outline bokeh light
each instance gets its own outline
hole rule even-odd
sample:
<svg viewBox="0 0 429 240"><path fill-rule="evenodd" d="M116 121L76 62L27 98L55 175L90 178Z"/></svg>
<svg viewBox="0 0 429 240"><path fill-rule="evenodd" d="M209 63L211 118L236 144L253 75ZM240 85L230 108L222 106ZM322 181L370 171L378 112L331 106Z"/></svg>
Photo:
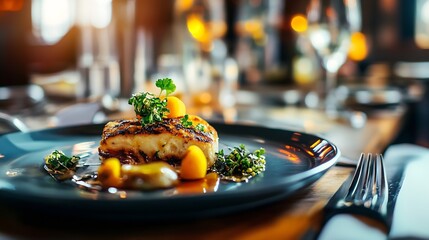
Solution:
<svg viewBox="0 0 429 240"><path fill-rule="evenodd" d="M364 60L367 56L368 52L367 46L366 37L363 33L359 32L356 32L351 35L351 44L348 55L350 59L356 61L360 61Z"/></svg>
<svg viewBox="0 0 429 240"><path fill-rule="evenodd" d="M308 26L307 21L307 19L302 15L296 15L292 18L291 22L291 26L294 31L299 32L304 32L306 31Z"/></svg>

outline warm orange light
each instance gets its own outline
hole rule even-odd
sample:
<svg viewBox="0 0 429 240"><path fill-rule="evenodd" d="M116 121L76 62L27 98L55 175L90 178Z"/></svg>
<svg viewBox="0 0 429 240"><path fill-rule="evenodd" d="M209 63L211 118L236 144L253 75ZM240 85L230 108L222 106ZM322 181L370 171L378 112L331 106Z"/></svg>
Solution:
<svg viewBox="0 0 429 240"><path fill-rule="evenodd" d="M249 33L251 33L251 34L259 31L261 27L259 26L261 25L259 21L253 20L249 20L244 23L244 30Z"/></svg>
<svg viewBox="0 0 429 240"><path fill-rule="evenodd" d="M18 11L22 9L24 0L0 0L0 11Z"/></svg>
<svg viewBox="0 0 429 240"><path fill-rule="evenodd" d="M212 100L212 95L208 92L202 92L202 93L198 95L198 99L199 103L204 104L202 105L209 104Z"/></svg>
<svg viewBox="0 0 429 240"><path fill-rule="evenodd" d="M307 21L307 19L302 15L296 15L292 18L291 22L291 26L294 31L299 32L304 32L306 31L308 26Z"/></svg>
<svg viewBox="0 0 429 240"><path fill-rule="evenodd" d="M264 38L265 35L262 21L261 21L257 19L246 20L242 25L242 27L245 33L249 35L254 39L257 41L258 41Z"/></svg>
<svg viewBox="0 0 429 240"><path fill-rule="evenodd" d="M297 150L293 147L289 145L285 145L285 149L278 149L278 152L287 157L291 162L296 163L300 163L301 161L298 155L292 152Z"/></svg>
<svg viewBox="0 0 429 240"><path fill-rule="evenodd" d="M119 196L122 200L123 199L127 198L127 192L123 191L121 191L119 192Z"/></svg>
<svg viewBox="0 0 429 240"><path fill-rule="evenodd" d="M190 14L187 18L187 26L188 30L192 37L201 43L204 50L209 51L211 50L211 43L213 39L221 37L225 34L227 30L227 24L223 21L214 21L206 22L201 15L197 14Z"/></svg>
<svg viewBox="0 0 429 240"><path fill-rule="evenodd" d="M184 12L188 10L192 7L194 1L192 0L178 0L180 1L176 1L176 10L179 14L180 13Z"/></svg>
<svg viewBox="0 0 429 240"><path fill-rule="evenodd" d="M351 39L351 44L348 55L350 59L356 61L360 61L364 60L367 56L368 52L366 41L366 37L363 33L359 32L356 32L352 34Z"/></svg>
<svg viewBox="0 0 429 240"><path fill-rule="evenodd" d="M187 27L191 35L197 40L201 42L205 42L207 38L206 35L207 35L207 31L203 20L200 15L192 14L188 16L187 21Z"/></svg>
<svg viewBox="0 0 429 240"><path fill-rule="evenodd" d="M175 190L175 194L189 194L202 193L215 192L218 190L219 182L219 178L218 174L214 173L208 173L204 179L202 179L191 181L183 181L177 186Z"/></svg>
<svg viewBox="0 0 429 240"><path fill-rule="evenodd" d="M306 153L311 156L314 157L315 154L309 150L305 150Z"/></svg>
<svg viewBox="0 0 429 240"><path fill-rule="evenodd" d="M220 21L211 21L209 24L210 31L212 35L213 39L214 38L222 37L226 33L227 29L227 25L224 21L218 20Z"/></svg>
<svg viewBox="0 0 429 240"><path fill-rule="evenodd" d="M314 148L321 143L321 140L319 139L315 141L310 147L312 150Z"/></svg>
<svg viewBox="0 0 429 240"><path fill-rule="evenodd" d="M333 150L332 146L330 146L326 148L318 155L322 158L323 158L327 155Z"/></svg>
<svg viewBox="0 0 429 240"><path fill-rule="evenodd" d="M283 149L279 149L279 152L287 156L290 161L294 163L299 163L300 161L299 157L295 154L292 153L288 151Z"/></svg>
<svg viewBox="0 0 429 240"><path fill-rule="evenodd" d="M332 7L328 7L326 10L326 16L330 19L332 20L336 18L336 14L337 15L335 11Z"/></svg>

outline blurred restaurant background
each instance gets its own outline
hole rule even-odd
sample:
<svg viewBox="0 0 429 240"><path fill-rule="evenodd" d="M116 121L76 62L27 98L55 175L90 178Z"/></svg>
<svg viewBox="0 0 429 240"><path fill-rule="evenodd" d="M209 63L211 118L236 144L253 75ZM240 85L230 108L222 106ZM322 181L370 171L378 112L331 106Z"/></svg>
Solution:
<svg viewBox="0 0 429 240"><path fill-rule="evenodd" d="M149 90L157 78L171 77L177 84L177 94L185 100L190 108L210 118L216 119L220 108L221 116L227 119L225 110L240 106L293 106L311 108L317 107L317 99L312 98L310 93L319 89L322 71L317 54L311 45L307 35L309 18L308 11L311 0L298 1L286 0L156 0L0 0L0 111L18 117L34 117L59 110L57 106L93 101L101 101L106 111L114 112L122 108L120 99L128 99L133 92ZM348 4L355 4L359 9L359 14L352 16L358 27L350 32L350 45L344 62L338 72L338 90L342 107L362 111L369 115L405 107L407 112L402 130L395 142L410 142L429 147L429 96L427 92L429 75L429 0L347 0Z"/></svg>

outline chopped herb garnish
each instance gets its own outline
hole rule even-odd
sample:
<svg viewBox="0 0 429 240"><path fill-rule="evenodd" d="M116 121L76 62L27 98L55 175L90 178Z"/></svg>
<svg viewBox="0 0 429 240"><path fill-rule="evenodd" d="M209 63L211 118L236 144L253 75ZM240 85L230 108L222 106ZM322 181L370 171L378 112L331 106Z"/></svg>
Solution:
<svg viewBox="0 0 429 240"><path fill-rule="evenodd" d="M76 167L80 158L81 157L75 156L69 157L65 155L62 151L58 150L54 150L51 154L48 155L44 158L46 167L50 170L54 172L56 174L66 173L66 172L75 170Z"/></svg>
<svg viewBox="0 0 429 240"><path fill-rule="evenodd" d="M195 126L196 131L197 130L203 132L205 131L205 126L203 124L199 123Z"/></svg>
<svg viewBox="0 0 429 240"><path fill-rule="evenodd" d="M230 148L231 151L229 155L225 155L224 151L220 150L217 154L217 159L215 163L211 168L211 170L218 173L223 179L235 181L246 181L251 178L264 171L265 171L265 165L266 163L264 153L265 155L265 149L261 148L256 150L252 153L248 152L244 145L240 143L239 147Z"/></svg>
<svg viewBox="0 0 429 240"><path fill-rule="evenodd" d="M162 79L158 79L156 82L156 86L161 89L158 98L153 94L148 92L133 94L131 98L130 98L127 103L134 106L134 110L137 116L140 116L142 126L153 123L162 121L163 118L169 111L167 107L167 96L176 90L176 86L170 78L166 78ZM166 96L162 99L160 98L163 91L165 91Z"/></svg>
<svg viewBox="0 0 429 240"><path fill-rule="evenodd" d="M142 126L156 122L162 121L163 115L169 112L167 106L167 99L160 99L159 97L155 97L152 93L146 92L142 93L135 94L129 99L128 103L134 106L134 110L136 114L141 117L141 122Z"/></svg>
<svg viewBox="0 0 429 240"><path fill-rule="evenodd" d="M186 114L181 118L181 124L186 128L192 128L192 126L195 130L203 132L205 131L205 126L203 124L199 123L198 124L194 126L192 121L189 120L189 116L190 115Z"/></svg>
<svg viewBox="0 0 429 240"><path fill-rule="evenodd" d="M181 118L181 123L184 127L188 128L192 127L193 124L192 121L189 120L189 116L190 115L186 114Z"/></svg>

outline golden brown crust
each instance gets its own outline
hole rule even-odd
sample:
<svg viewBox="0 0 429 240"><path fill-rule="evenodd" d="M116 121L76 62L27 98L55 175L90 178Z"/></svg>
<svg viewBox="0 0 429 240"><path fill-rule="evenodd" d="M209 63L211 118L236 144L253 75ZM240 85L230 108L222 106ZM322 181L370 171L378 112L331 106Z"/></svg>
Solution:
<svg viewBox="0 0 429 240"><path fill-rule="evenodd" d="M189 119L194 125L201 124L204 126L204 131L200 131L193 127L184 127L181 121L182 117L176 118L167 118L160 122L142 126L137 119L112 121L106 124L103 131L99 149L99 154L102 160L112 157L116 157L124 164L140 164L159 160L166 161L174 165L179 164L189 145L197 145L205 152L209 165L214 164L215 153L218 147L218 138L216 130L204 120L200 117L190 115Z"/></svg>
<svg viewBox="0 0 429 240"><path fill-rule="evenodd" d="M211 133L215 133L214 128L207 124L207 122L196 116L192 116L189 118L192 122L203 123L205 122L204 126L209 126L209 129L205 131L199 131L194 128L185 128L181 123L181 118L167 118L162 121L147 125L143 127L137 119L129 120L119 120L113 121L108 123L103 130L101 144L102 144L109 138L114 137L118 135L124 135L128 134L137 135L151 135L155 134L168 133L181 137L185 139L190 138L195 139L202 142L208 142L208 143L213 141L213 137ZM215 137L217 138L217 133Z"/></svg>

